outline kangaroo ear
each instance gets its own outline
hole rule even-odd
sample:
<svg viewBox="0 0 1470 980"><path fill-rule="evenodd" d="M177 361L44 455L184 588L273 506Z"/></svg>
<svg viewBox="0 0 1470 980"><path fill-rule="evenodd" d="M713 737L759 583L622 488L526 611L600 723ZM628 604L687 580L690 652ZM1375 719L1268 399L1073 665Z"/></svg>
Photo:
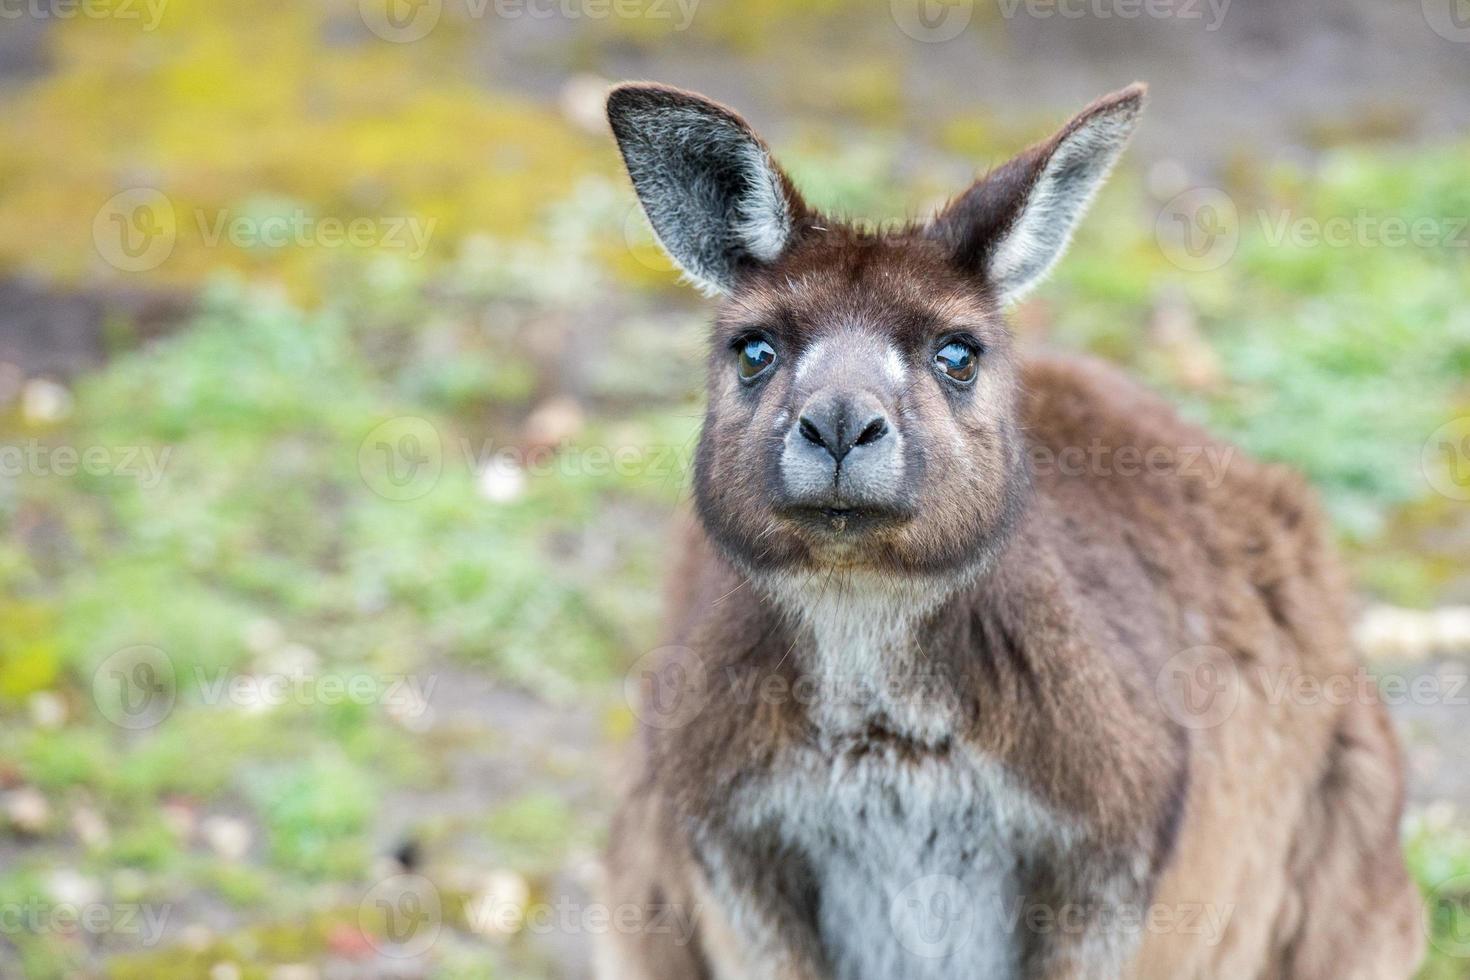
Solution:
<svg viewBox="0 0 1470 980"><path fill-rule="evenodd" d="M1090 104L1053 137L1025 152L980 179L930 223L929 234L951 244L957 261L966 268L987 278L1003 303L1015 301L1041 280L1065 251L1073 230L1129 140L1144 100L1147 86L1137 83Z"/></svg>
<svg viewBox="0 0 1470 980"><path fill-rule="evenodd" d="M729 293L742 267L774 261L788 246L805 208L786 176L775 166L765 145L736 113L699 96L657 84L627 84L616 87L608 98L607 113L625 164L644 211L666 253L706 293Z"/></svg>

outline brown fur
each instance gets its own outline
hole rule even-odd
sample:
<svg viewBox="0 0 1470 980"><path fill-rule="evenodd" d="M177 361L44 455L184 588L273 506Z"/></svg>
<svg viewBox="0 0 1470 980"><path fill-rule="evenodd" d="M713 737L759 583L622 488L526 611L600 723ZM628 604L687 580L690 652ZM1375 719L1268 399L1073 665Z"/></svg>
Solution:
<svg viewBox="0 0 1470 980"><path fill-rule="evenodd" d="M1288 470L1255 462L1180 419L1168 405L1111 369L1090 361L1017 355L985 279L966 258L986 245L929 227L869 236L814 219L778 262L745 271L738 291L720 307L711 357L711 396L696 478L700 521L685 530L674 577L669 641L690 651L673 682L699 709L670 727L646 726L632 783L614 826L608 856L610 904L645 909L675 906L697 917L692 941L650 927L614 935L605 952L609 977L825 977L833 967L815 923L824 899L811 858L775 822L749 827L738 803L796 764L880 759L895 772L941 772L974 757L993 762L1045 808L1078 823L1080 840L1020 861L1016 875L1028 907L1132 903L1229 914L1217 944L1180 927L1144 931L1126 941L1124 975L1140 977L1408 978L1421 955L1417 900L1396 841L1403 789L1398 751L1384 711L1369 695L1344 704L1273 695L1273 684L1297 675L1324 681L1356 676L1346 631L1345 586L1310 490ZM790 368L755 395L729 382L729 342L759 324L791 360L855 324L900 349L920 380L892 397L893 411L916 435L912 514L849 543L785 518L773 505L764 433L779 433L799 386ZM911 700L955 721L941 736L914 734L877 709L854 730L829 730L812 700L793 695L817 668L811 633L771 594L770 574L804 576L810 590L861 588L863 580L953 582L915 628L920 658L892 666ZM1183 723L1160 684L1188 650L1236 694L1234 710L1211 725ZM958 323L984 347L986 375L976 394L957 393L922 374L930 344ZM1038 931L1016 937L1025 977L1105 975L1078 936ZM1049 464L1081 450L1110 461L1073 470ZM1141 472L1121 460L1151 459Z"/></svg>

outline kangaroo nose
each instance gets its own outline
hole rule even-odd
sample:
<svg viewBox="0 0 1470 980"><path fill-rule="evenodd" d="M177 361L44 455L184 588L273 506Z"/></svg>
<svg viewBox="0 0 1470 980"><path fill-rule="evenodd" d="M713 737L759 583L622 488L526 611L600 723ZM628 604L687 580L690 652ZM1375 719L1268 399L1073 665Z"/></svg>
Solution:
<svg viewBox="0 0 1470 980"><path fill-rule="evenodd" d="M855 448L877 442L888 434L889 424L886 416L876 398L865 392L854 396L833 393L816 395L803 409L797 423L800 434L808 441L823 448L839 464Z"/></svg>

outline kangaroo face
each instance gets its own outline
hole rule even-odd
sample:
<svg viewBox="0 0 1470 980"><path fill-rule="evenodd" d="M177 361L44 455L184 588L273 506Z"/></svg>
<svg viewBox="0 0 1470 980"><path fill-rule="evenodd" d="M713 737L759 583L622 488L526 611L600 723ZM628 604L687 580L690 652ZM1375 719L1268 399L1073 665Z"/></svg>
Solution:
<svg viewBox="0 0 1470 980"><path fill-rule="evenodd" d="M965 564L1004 525L1025 482L1014 421L1016 385L1008 331L984 286L953 267L943 245L917 236L870 237L834 231L813 234L781 260L744 278L719 309L709 364L709 408L697 459L696 494L701 514L720 542L746 564L762 568L870 566L891 571L939 571Z"/></svg>
<svg viewBox="0 0 1470 980"><path fill-rule="evenodd" d="M1087 108L1054 137L985 176L928 223L882 234L867 233L822 217L809 209L759 139L735 113L698 96L659 86L626 84L609 97L609 118L639 198L664 248L698 286L721 297L709 362L709 405L696 461L695 495L703 522L727 555L747 569L765 571L864 569L906 575L964 572L993 554L1023 504L1027 479L1024 448L1016 423L1017 377L1001 307L1033 286L1059 257L1077 220L1126 142L1142 99L1142 87L1128 88Z"/></svg>

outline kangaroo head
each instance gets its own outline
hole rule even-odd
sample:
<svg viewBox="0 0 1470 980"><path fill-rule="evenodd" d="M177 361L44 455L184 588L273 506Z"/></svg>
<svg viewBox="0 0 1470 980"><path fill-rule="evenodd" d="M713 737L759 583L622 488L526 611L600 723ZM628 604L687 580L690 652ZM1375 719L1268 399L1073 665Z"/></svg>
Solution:
<svg viewBox="0 0 1470 980"><path fill-rule="evenodd" d="M928 222L885 233L868 232L825 218L806 205L761 140L737 114L700 96L659 85L627 84L610 93L607 112L636 193L663 248L695 284L720 298L709 361L707 414L696 460L695 490L700 515L717 544L736 562L757 572L853 568L908 575L954 573L977 567L999 548L1025 500L1028 468L1017 416L1018 372L1002 309L1037 283L1060 257L1079 218L1123 149L1142 105L1144 86L1134 85L1095 102L1050 138L981 178Z"/></svg>

